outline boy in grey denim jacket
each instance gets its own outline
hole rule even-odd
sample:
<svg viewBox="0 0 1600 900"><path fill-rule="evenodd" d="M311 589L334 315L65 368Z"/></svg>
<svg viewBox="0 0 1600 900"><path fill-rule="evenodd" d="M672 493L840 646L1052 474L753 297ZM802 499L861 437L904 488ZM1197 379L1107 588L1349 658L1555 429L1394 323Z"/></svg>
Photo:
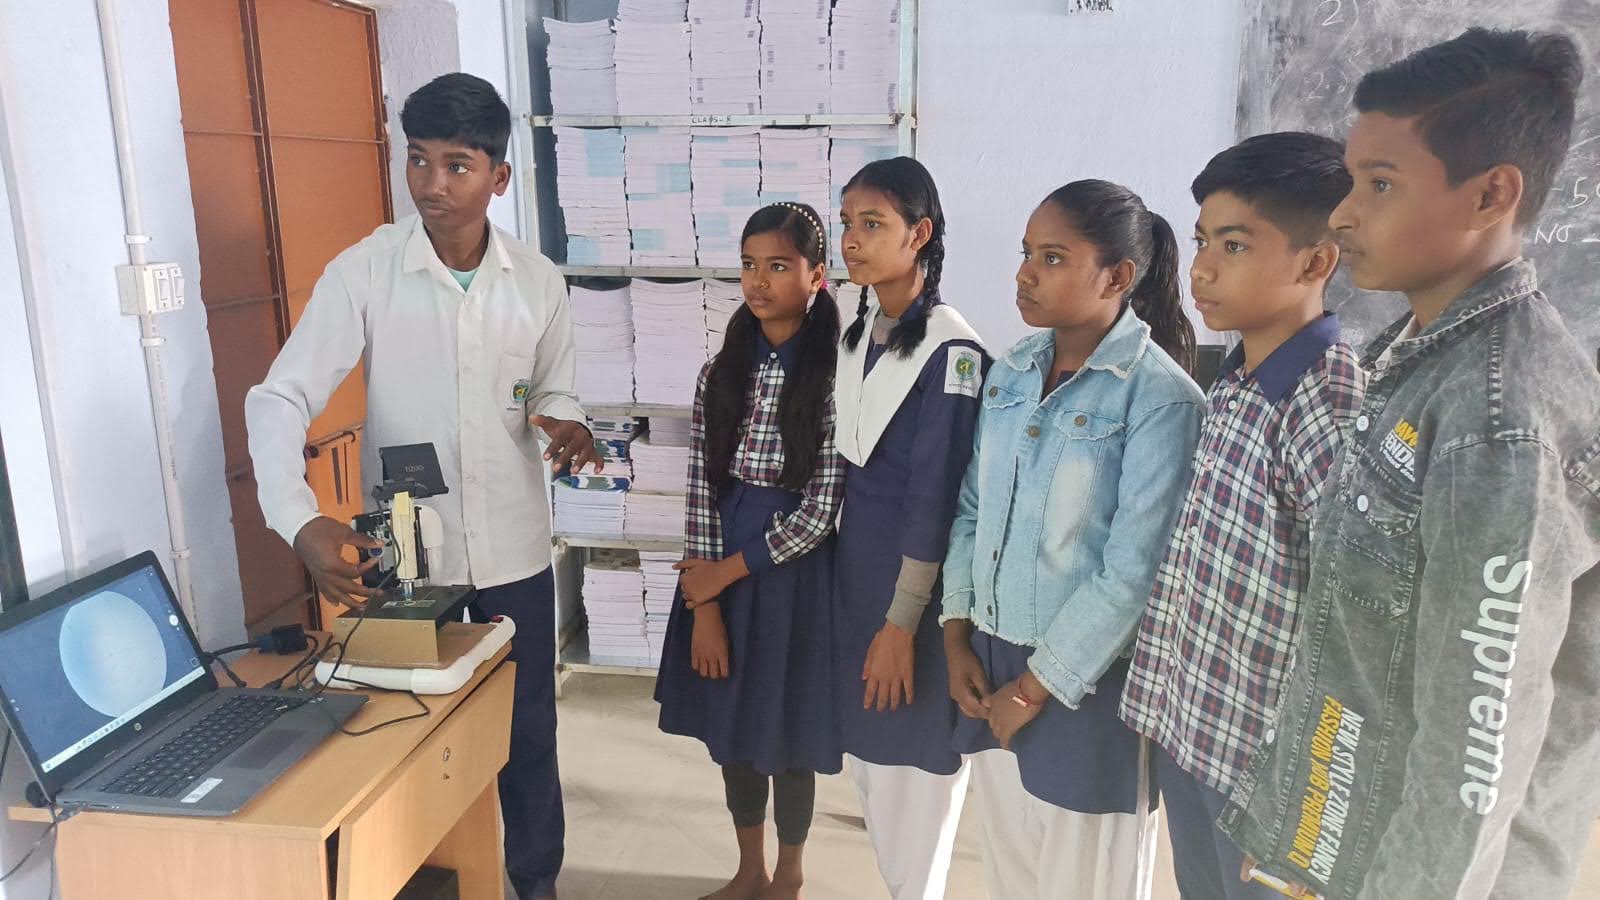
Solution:
<svg viewBox="0 0 1600 900"><path fill-rule="evenodd" d="M1600 800L1600 379L1538 286L1533 264L1520 256L1521 234L1542 206L1569 143L1581 66L1579 50L1564 36L1473 30L1365 77L1355 95L1358 117L1345 152L1356 187L1330 218L1358 286L1405 292L1414 312L1377 339L1363 362L1372 372L1366 399L1316 522L1310 582L1291 674L1273 728L1240 779L1218 824L1263 868L1329 898L1556 898L1565 896Z"/></svg>

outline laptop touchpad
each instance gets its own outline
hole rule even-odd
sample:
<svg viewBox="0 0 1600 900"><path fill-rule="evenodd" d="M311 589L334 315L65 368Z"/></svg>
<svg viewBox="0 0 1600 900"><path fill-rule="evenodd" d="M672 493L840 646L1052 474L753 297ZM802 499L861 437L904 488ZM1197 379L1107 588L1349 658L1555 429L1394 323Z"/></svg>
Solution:
<svg viewBox="0 0 1600 900"><path fill-rule="evenodd" d="M260 768L271 762L282 751L302 735L301 731L291 728L278 728L269 731L243 749L227 763L231 767L251 769Z"/></svg>

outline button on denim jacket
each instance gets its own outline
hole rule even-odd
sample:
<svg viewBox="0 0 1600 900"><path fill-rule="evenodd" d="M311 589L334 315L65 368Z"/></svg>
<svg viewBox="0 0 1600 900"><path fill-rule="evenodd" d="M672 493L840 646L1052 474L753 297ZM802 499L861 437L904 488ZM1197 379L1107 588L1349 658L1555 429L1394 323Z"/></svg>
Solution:
<svg viewBox="0 0 1600 900"><path fill-rule="evenodd" d="M1496 271L1463 294L1417 337L1399 340L1400 323L1376 340L1362 365L1375 369L1332 488L1325 489L1314 534L1311 572L1291 671L1275 718L1219 820L1224 831L1269 870L1305 884L1327 899L1564 898L1600 800L1600 566L1600 377L1539 289L1532 262L1520 261Z"/></svg>
<svg viewBox="0 0 1600 900"><path fill-rule="evenodd" d="M1029 667L1057 699L1074 707L1128 647L1152 591L1155 574L1187 488L1204 410L1202 392L1181 367L1151 341L1148 325L1126 310L1079 372L1040 401L1053 364L1055 334L1046 330L1023 339L990 369L982 390L974 453L962 485L943 574L944 593L941 621L968 619L981 630L1018 645L1036 647Z"/></svg>

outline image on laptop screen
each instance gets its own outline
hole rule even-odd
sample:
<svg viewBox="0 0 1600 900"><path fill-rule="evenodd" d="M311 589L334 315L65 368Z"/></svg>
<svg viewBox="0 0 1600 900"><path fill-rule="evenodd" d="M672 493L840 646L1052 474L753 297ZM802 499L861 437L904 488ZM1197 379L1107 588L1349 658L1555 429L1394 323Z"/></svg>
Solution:
<svg viewBox="0 0 1600 900"><path fill-rule="evenodd" d="M46 773L53 770L205 673L204 669L155 568L151 565L0 634L0 683L20 728L26 733Z"/></svg>

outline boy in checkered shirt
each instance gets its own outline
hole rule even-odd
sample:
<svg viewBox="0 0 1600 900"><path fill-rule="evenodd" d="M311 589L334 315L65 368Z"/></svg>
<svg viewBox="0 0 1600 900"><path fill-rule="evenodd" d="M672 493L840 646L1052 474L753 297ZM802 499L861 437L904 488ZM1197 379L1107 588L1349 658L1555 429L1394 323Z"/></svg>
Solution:
<svg viewBox="0 0 1600 900"><path fill-rule="evenodd" d="M1341 340L1338 319L1323 310L1324 290L1340 259L1327 219L1352 186L1339 142L1311 134L1291 132L1255 136L1215 156L1191 186L1201 210L1195 229L1197 254L1191 270L1191 295L1210 329L1240 332L1241 342L1224 362L1211 389L1191 484L1138 634L1120 713L1129 726L1159 744L1156 763L1180 890L1186 898L1270 898L1268 888L1239 881L1241 854L1214 826L1226 794L1255 746L1270 732L1279 689L1287 676L1301 595L1307 582L1312 516L1330 468L1342 449L1342 430L1359 411L1366 385L1355 352Z"/></svg>

